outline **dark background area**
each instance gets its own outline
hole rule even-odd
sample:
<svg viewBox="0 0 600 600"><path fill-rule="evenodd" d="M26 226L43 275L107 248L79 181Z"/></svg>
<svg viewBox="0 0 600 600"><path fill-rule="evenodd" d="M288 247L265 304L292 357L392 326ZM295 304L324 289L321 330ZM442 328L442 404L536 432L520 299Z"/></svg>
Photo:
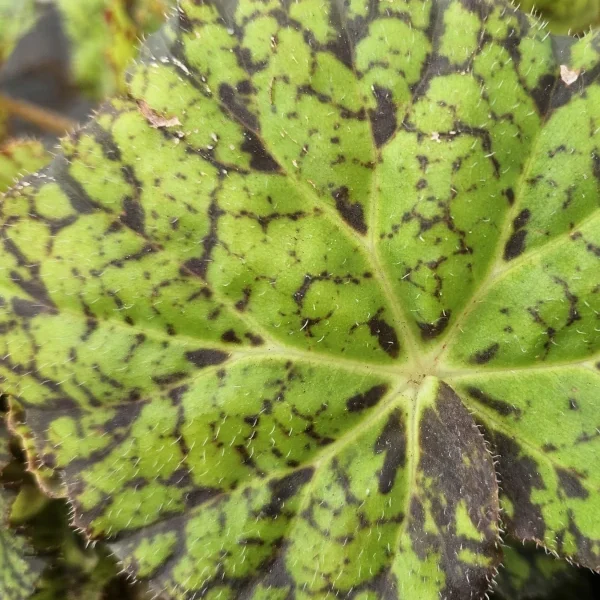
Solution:
<svg viewBox="0 0 600 600"><path fill-rule="evenodd" d="M26 101L79 122L85 121L94 107L94 102L82 94L73 83L70 71L70 61L69 42L63 30L60 16L53 5L46 5L40 10L41 15L32 28L18 43L14 50L0 69L0 92L13 98ZM8 121L8 137L37 137L52 147L58 136L17 117L10 117Z"/></svg>

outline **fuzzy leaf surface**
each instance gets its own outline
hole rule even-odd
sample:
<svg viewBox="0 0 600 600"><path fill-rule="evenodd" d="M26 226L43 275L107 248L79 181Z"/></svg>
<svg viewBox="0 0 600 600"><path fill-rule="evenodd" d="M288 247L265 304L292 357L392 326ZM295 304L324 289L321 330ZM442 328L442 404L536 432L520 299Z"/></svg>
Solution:
<svg viewBox="0 0 600 600"><path fill-rule="evenodd" d="M399 0L392 2L189 2L147 46L129 78L129 97L109 102L89 125L67 139L50 167L22 181L2 201L2 391L19 403L44 467L63 473L76 524L94 538L107 539L128 570L176 600L227 597L471 598L483 596L499 562L499 502L506 512L510 532L593 569L600 569L599 377L600 315L600 36L560 40L502 0ZM498 455L499 494L491 453Z"/></svg>

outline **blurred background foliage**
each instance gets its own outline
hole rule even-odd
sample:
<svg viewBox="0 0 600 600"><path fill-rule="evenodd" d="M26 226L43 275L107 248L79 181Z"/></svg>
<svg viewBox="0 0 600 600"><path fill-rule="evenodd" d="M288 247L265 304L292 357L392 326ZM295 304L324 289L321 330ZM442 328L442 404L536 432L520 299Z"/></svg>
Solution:
<svg viewBox="0 0 600 600"><path fill-rule="evenodd" d="M124 76L128 63L136 57L141 40L158 28L175 5L175 0L0 0L0 195L20 176L49 164L57 137L76 127L86 120L104 97L125 92ZM116 562L102 544L91 545L69 525L69 508L62 496L59 480L53 473L39 472L26 429L14 411L9 428L6 421L7 401L0 397L0 599L5 600L144 600L151 597L145 589L128 581L120 574ZM496 579L491 597L497 600L592 600L600 598L599 578L586 571L555 559L534 545L526 546L507 540L503 565ZM600 0L522 0L520 8L538 15L556 33L577 35L600 24Z"/></svg>

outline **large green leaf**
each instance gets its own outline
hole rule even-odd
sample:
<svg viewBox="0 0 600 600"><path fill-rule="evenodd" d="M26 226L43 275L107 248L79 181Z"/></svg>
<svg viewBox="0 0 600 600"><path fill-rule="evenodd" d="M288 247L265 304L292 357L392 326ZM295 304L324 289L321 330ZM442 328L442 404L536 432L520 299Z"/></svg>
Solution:
<svg viewBox="0 0 600 600"><path fill-rule="evenodd" d="M346 596L431 599L482 597L500 559L498 499L511 532L593 569L600 569L599 372L600 248L600 37L557 38L501 0L398 0L394 2L188 2L163 31L148 42L143 60L131 72L128 98L107 103L92 123L69 138L50 167L21 182L3 201L1 389L21 404L44 467L63 472L75 523L93 538L107 538L128 571L174 598ZM497 458L501 492L498 498L496 475L484 438Z"/></svg>

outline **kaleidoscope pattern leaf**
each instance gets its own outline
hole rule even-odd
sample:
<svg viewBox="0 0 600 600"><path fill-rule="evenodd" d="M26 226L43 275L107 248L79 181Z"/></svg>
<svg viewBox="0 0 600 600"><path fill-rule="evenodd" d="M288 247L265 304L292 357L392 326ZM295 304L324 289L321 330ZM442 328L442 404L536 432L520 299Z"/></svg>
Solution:
<svg viewBox="0 0 600 600"><path fill-rule="evenodd" d="M54 162L7 193L2 208L2 390L20 404L43 465L64 475L75 524L95 539L107 539L128 571L174 600L227 597L482 598L499 562L499 502L510 532L596 570L600 569L599 482L600 407L597 403L599 344L600 35L556 39L534 20L500 0L461 0L202 2L189 0L147 45L129 80L129 96L106 104L92 123L65 140ZM500 494L491 454L497 455Z"/></svg>

